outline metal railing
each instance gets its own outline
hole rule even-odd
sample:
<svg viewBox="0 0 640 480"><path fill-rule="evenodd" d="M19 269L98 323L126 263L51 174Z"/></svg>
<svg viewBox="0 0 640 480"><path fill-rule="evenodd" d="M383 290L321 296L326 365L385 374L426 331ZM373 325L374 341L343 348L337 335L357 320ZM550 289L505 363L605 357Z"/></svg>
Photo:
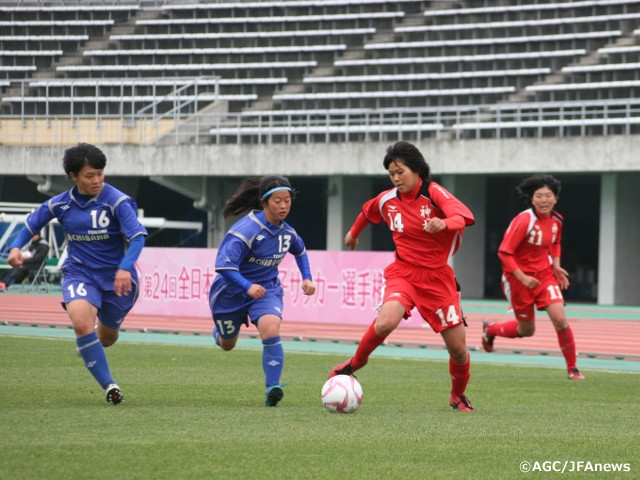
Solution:
<svg viewBox="0 0 640 480"><path fill-rule="evenodd" d="M281 144L347 142L410 140L449 138L459 139L556 137L606 135L631 135L640 133L640 99L543 102L417 108L281 110L228 113L202 107L212 102L187 97L161 113L150 104L127 115L0 115L0 143L8 145L63 145L80 141L93 141L100 144L152 144L162 138L164 144Z"/></svg>

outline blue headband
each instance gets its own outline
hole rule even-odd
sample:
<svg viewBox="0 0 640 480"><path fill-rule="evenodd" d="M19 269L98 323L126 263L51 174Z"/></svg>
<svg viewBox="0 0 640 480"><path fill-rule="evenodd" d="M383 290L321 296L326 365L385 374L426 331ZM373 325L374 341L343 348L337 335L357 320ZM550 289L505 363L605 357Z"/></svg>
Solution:
<svg viewBox="0 0 640 480"><path fill-rule="evenodd" d="M273 188L264 194L263 193L262 199L266 199L268 196L277 191L284 190L290 191L292 190L291 187L285 186L280 186L278 187Z"/></svg>

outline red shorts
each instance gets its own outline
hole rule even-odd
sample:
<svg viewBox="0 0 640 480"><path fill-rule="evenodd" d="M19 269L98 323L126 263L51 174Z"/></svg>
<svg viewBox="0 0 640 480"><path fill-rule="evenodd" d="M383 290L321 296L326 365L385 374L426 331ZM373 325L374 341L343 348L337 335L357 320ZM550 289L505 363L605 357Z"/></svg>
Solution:
<svg viewBox="0 0 640 480"><path fill-rule="evenodd" d="M525 321L532 321L535 317L534 306L538 310L543 310L550 305L556 303L564 303L564 301L559 284L553 273L551 268L542 272L534 273L527 273L527 275L535 277L541 282L535 289L530 289L525 286L511 273L503 273L502 282L502 289L507 299L510 303L518 320Z"/></svg>
<svg viewBox="0 0 640 480"><path fill-rule="evenodd" d="M460 295L453 270L449 265L436 269L416 268L404 263L394 262L385 268L384 274L385 282L383 293L383 303L393 300L401 302L405 309L404 319L409 317L412 309L416 307L421 316L430 326L437 333L460 324L463 320L460 304Z"/></svg>

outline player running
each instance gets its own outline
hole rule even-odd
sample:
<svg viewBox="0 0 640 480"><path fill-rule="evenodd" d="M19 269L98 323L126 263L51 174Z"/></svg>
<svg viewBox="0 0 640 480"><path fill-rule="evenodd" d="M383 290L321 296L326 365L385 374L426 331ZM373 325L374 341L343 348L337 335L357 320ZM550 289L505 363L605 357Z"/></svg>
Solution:
<svg viewBox="0 0 640 480"><path fill-rule="evenodd" d="M106 400L115 405L120 403L124 398L120 388L111 375L104 349L117 341L120 326L138 298L138 277L134 266L144 245L147 232L137 218L137 205L133 199L104 181L105 155L99 148L84 142L64 151L63 170L76 185L71 189L48 200L26 218L26 228L22 229L12 244L8 262L13 266L23 265L21 248L52 219L57 218L65 233L68 255L62 266L62 282L63 304L73 325L78 351L90 373L106 392Z"/></svg>
<svg viewBox="0 0 640 480"><path fill-rule="evenodd" d="M262 364L266 380L265 406L275 406L283 397L284 393L280 382L284 363L284 353L279 331L283 312L283 288L279 279L278 266L288 252L294 255L302 277L302 290L305 295L313 295L316 290L311 274L304 242L294 229L284 221L289 213L295 192L286 178L278 176L267 176L263 178L252 178L244 180L236 192L227 202L223 212L224 218L247 213L231 227L224 237L219 247L215 263L216 277L210 289L209 302L214 322L213 336L216 344L227 352L235 347L242 323L248 326L249 320L257 327L263 346Z"/></svg>
<svg viewBox="0 0 640 480"><path fill-rule="evenodd" d="M515 320L498 323L488 320L483 321L482 345L486 352L492 352L494 348L494 340L496 336L512 338L533 336L535 329L535 308L546 311L556 331L559 345L566 361L569 380L585 380L576 365L576 349L573 334L565 316L564 301L561 290L569 287L568 272L560 266L563 217L554 210L561 187L560 182L550 175L537 175L525 179L517 188L518 193L526 199L531 208L519 213L512 221L506 231L497 253L502 263L503 274L501 286L506 297L513 309Z"/></svg>
<svg viewBox="0 0 640 480"><path fill-rule="evenodd" d="M470 356L465 343L465 322L460 306L460 293L453 269L448 265L448 260L459 248L465 226L474 224L474 216L466 206L441 186L431 180L429 166L418 149L408 142L400 141L387 148L383 164L395 186L365 203L360 214L345 237L345 244L351 249L356 248L358 236L369 223L377 224L384 222L389 226L396 249L394 262L386 267L384 273L385 282L382 304L379 308L378 315L359 341L354 357L334 367L328 378L341 374L350 375L365 366L371 354L415 307L434 332L441 334L450 356L449 371L452 382L449 404L456 410L470 412L473 408L465 393L470 376Z"/></svg>

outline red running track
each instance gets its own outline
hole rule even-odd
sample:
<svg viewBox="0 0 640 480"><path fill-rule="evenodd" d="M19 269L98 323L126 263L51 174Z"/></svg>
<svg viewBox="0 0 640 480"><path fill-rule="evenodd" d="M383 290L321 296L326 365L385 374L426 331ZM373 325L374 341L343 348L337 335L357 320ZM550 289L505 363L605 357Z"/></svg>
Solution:
<svg viewBox="0 0 640 480"><path fill-rule="evenodd" d="M569 318L580 357L615 358L640 361L640 321L614 320L603 318ZM0 293L0 322L11 325L29 325L41 327L53 327L71 328L70 320L60 305L60 297L48 295L18 295ZM324 324L289 321L284 320L281 327L281 336L285 339L347 343L357 343L367 326L361 325ZM123 325L123 331L143 331L188 334L211 335L212 321L207 318L182 318L140 315L128 315ZM494 346L497 353L522 353L560 355L555 331L546 316L539 316L536 321L536 332L533 337L518 339L496 338ZM387 344L411 347L444 348L443 339L428 328L398 328L387 338ZM471 350L481 350L482 321L487 315L467 313L467 344ZM257 337L257 330L253 326L242 330L241 335L247 337ZM508 314L490 316L495 321L511 320L512 316Z"/></svg>

